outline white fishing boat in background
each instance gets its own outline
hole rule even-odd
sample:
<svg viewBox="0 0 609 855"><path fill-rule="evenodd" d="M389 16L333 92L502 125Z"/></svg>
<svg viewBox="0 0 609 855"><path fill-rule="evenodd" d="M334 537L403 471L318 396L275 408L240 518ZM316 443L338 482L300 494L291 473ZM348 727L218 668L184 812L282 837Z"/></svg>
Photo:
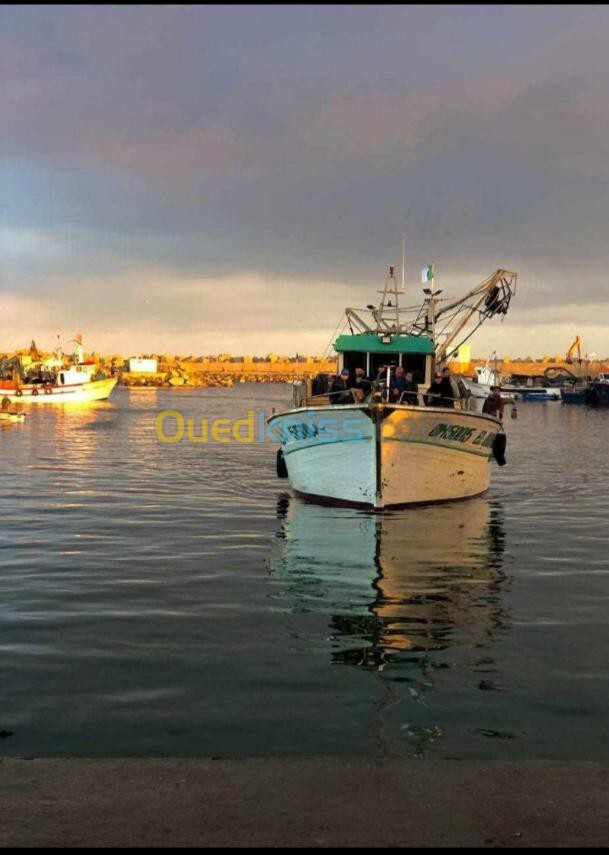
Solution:
<svg viewBox="0 0 609 855"><path fill-rule="evenodd" d="M397 365L413 372L416 382L428 389L437 366L444 365L460 346L468 322L475 320L476 328L488 318L506 313L516 286L517 274L501 269L457 301L440 300L434 290L432 264L422 307L400 310L398 289L392 267L386 280L379 306L345 310L349 333L340 334L333 345L339 356L339 371L362 369L368 378L382 377L382 382L374 382L370 392L361 400L355 391L312 395L303 383L294 387L294 408L268 419L279 445L277 472L287 478L296 492L315 499L373 507L377 509L401 505L454 500L482 494L489 488L492 456L504 464L505 435L500 419L470 411L468 400L432 400L425 393L403 394L397 402L389 399Z"/></svg>
<svg viewBox="0 0 609 855"><path fill-rule="evenodd" d="M475 378L462 377L462 382L472 397L479 403L480 409L490 394L492 386L498 386L501 391L501 397L505 403L510 403L516 401L516 396L513 392L505 390L504 386L502 386L502 378L496 367L496 354L488 358L484 366L477 366L475 369Z"/></svg>
<svg viewBox="0 0 609 855"><path fill-rule="evenodd" d="M108 399L116 385L118 378L106 376L104 372L100 371L93 360L85 359L81 337L75 338L76 348L71 358L65 358L61 345L57 347L53 355L49 359L34 358L24 367L17 357L2 364L2 377L0 377L0 398L8 398L11 403L28 404L49 404L82 403ZM32 344L34 356L38 356L34 344Z"/></svg>

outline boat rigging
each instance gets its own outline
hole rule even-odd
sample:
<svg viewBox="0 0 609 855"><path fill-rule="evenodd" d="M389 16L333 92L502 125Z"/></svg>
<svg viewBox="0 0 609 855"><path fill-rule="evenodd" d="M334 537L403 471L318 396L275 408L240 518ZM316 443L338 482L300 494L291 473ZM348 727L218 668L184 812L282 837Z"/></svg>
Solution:
<svg viewBox="0 0 609 855"><path fill-rule="evenodd" d="M487 320L494 316L507 314L511 300L516 292L517 273L499 268L480 284L455 301L438 297L442 290L434 290L432 278L430 288L423 289L426 296L422 305L400 308L399 299L405 290L398 288L394 268L390 266L378 306L369 305L364 309L348 307L345 312L347 322L352 334L374 334L383 336L425 336L435 341L435 353L436 363L443 363L456 353L461 345Z"/></svg>

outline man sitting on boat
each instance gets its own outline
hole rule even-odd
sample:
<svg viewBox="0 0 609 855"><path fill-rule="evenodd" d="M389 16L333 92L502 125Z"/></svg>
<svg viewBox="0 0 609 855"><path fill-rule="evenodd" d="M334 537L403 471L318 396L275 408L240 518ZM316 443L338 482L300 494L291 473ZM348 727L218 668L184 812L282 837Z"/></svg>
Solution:
<svg viewBox="0 0 609 855"><path fill-rule="evenodd" d="M413 378L413 373L410 371L406 372L403 366L398 366L394 377L391 384L390 397L391 401L417 405L418 401L418 387Z"/></svg>
<svg viewBox="0 0 609 855"><path fill-rule="evenodd" d="M350 382L348 387L354 392L358 401L362 401L370 393L372 386L371 381L366 378L364 370L359 367L355 369L355 375L354 380Z"/></svg>

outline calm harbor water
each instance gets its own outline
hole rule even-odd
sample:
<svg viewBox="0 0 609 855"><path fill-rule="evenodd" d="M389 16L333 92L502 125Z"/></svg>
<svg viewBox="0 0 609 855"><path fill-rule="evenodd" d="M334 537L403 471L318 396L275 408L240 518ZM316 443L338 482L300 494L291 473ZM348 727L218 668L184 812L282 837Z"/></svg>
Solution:
<svg viewBox="0 0 609 855"><path fill-rule="evenodd" d="M243 418L249 409L282 409L291 396L289 386L244 385L230 390L117 390L109 402L75 408L31 407L25 424L0 429L0 731L12 733L0 740L0 754L28 756L207 756L317 754L491 759L556 758L601 759L609 756L605 721L609 702L608 413L550 403L522 403L517 420L507 419L508 466L494 469L492 488L484 499L380 514L303 503L276 476L274 443L160 443L153 426L158 411L173 408L192 418Z"/></svg>

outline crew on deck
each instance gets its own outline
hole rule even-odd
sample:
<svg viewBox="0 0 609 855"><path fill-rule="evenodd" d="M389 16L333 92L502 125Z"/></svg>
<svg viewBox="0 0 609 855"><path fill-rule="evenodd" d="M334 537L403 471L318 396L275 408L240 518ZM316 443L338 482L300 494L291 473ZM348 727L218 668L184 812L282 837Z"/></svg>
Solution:
<svg viewBox="0 0 609 855"><path fill-rule="evenodd" d="M412 371L405 371L404 366L397 366L394 379L392 379L390 389L390 401L416 405L418 402L418 386L414 381Z"/></svg>

